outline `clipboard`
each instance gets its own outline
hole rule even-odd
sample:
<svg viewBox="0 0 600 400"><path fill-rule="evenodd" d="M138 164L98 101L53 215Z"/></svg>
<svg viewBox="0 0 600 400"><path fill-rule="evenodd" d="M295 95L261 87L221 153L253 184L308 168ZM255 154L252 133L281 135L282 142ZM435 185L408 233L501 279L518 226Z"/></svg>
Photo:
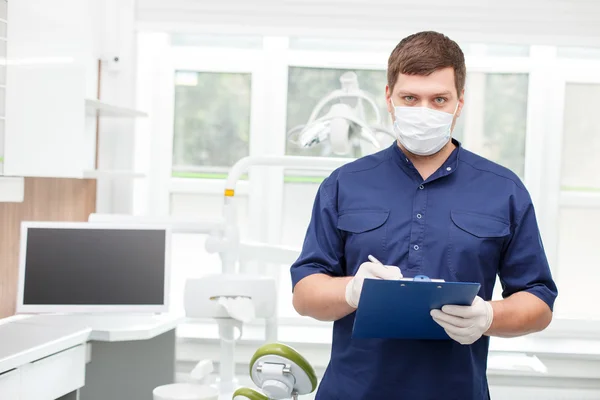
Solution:
<svg viewBox="0 0 600 400"><path fill-rule="evenodd" d="M447 282L433 281L422 275L408 280L387 280L365 279L355 317L352 338L408 339L425 340L439 340L450 339L444 330L432 318L429 312L433 309L440 309L445 305L471 305L480 288L480 283L458 282Z"/></svg>

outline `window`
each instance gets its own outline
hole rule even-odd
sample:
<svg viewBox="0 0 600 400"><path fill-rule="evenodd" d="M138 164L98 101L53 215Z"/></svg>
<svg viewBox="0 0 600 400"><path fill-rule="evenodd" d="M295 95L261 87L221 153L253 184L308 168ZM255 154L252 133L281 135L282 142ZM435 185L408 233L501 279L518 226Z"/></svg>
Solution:
<svg viewBox="0 0 600 400"><path fill-rule="evenodd" d="M465 104L464 111L455 129L454 136L468 149L510 169L523 179L524 174L525 146L527 116L528 74L507 74L474 72L468 74L465 92Z"/></svg>
<svg viewBox="0 0 600 400"><path fill-rule="evenodd" d="M556 305L555 314L557 318L582 319L600 319L600 310L596 305L593 294L597 293L597 283L600 278L600 254L598 250L598 239L600 235L600 208L593 208L561 207L559 215L559 224L558 273L556 277L559 293Z"/></svg>
<svg viewBox="0 0 600 400"><path fill-rule="evenodd" d="M600 128L595 117L598 110L598 99L600 99L600 84L568 83L566 87L565 98L565 118L563 138L561 189L568 191L600 191L600 177L597 172L600 168Z"/></svg>
<svg viewBox="0 0 600 400"><path fill-rule="evenodd" d="M600 314L598 308L589 303L589 294L597 291L595 282L600 278L598 243L600 231L600 180L597 174L600 164L597 157L600 150L600 128L594 119L597 111L597 100L600 95L600 83L567 83L565 87L564 114L564 121L562 143L562 162L560 183L562 194L567 194L570 200L568 204L560 205L558 222L558 273L559 297L556 308L557 317L589 319L600 319Z"/></svg>
<svg viewBox="0 0 600 400"><path fill-rule="evenodd" d="M218 73L187 71L175 71L175 102L173 152L173 176L181 177L224 178L228 168L241 158L249 154L251 73Z"/></svg>
<svg viewBox="0 0 600 400"><path fill-rule="evenodd" d="M390 124L385 98L385 87L387 83L386 71L380 70L360 70L294 67L290 67L288 78L287 125L286 133L295 127L306 124L314 108L321 99L333 91L340 88L340 78L345 72L352 71L356 73L361 90L370 93L379 107L383 123ZM286 155L313 156L331 156L330 148L327 142L323 142L306 149L300 148L286 140ZM367 118L373 120L374 116L370 108L365 106ZM351 154L347 157L355 157L365 154ZM328 109L324 109L320 115L326 113ZM383 135L380 139L385 140L387 135ZM387 139L391 142L394 139Z"/></svg>

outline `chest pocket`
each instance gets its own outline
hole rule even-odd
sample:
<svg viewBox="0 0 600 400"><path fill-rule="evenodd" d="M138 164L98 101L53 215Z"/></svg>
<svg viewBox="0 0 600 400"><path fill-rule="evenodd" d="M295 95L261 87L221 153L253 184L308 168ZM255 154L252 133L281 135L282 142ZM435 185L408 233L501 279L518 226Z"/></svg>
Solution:
<svg viewBox="0 0 600 400"><path fill-rule="evenodd" d="M360 264L366 261L369 254L381 259L385 258L387 239L386 223L389 217L389 211L385 210L349 210L341 213L338 217L337 227L342 233L345 239L345 252L347 275L353 275Z"/></svg>
<svg viewBox="0 0 600 400"><path fill-rule="evenodd" d="M509 222L494 216L456 210L451 212L451 223L449 228L448 253L448 265L453 279L460 281L478 282L482 284L489 282L494 282L501 258L503 245L510 234L510 226Z"/></svg>

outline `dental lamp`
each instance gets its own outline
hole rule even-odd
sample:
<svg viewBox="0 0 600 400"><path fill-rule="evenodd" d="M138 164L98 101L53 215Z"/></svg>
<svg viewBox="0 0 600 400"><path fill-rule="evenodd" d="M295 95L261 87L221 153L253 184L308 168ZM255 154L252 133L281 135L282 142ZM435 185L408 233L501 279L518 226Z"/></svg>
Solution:
<svg viewBox="0 0 600 400"><path fill-rule="evenodd" d="M288 132L288 139L297 146L307 148L328 140L331 146L332 152L337 155L344 155L356 153L361 141L366 141L376 149L382 148L377 133L384 133L394 139L393 133L382 125L380 110L370 94L360 89L356 72L346 72L340 77L341 89L335 90L319 101L313 110L307 123L292 129ZM368 124L365 117L364 102L369 105L375 115L375 120L374 124ZM320 117L324 108L333 102L338 102L331 105L328 111Z"/></svg>

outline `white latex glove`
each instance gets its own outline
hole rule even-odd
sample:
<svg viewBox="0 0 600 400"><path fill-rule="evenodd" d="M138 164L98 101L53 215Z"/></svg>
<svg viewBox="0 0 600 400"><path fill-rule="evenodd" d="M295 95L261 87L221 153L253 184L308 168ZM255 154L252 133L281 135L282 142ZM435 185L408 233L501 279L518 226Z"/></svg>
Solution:
<svg viewBox="0 0 600 400"><path fill-rule="evenodd" d="M380 263L366 262L361 264L356 274L349 282L346 287L345 300L352 308L357 308L364 281L364 279L373 279L396 280L401 279L403 276L399 268L395 266L387 266Z"/></svg>
<svg viewBox="0 0 600 400"><path fill-rule="evenodd" d="M433 318L446 332L450 337L459 343L466 345L472 344L480 338L491 326L493 319L493 309L490 303L483 300L481 297L477 296L474 300L471 306L463 306L449 305L443 306L441 310L432 310L430 313Z"/></svg>

